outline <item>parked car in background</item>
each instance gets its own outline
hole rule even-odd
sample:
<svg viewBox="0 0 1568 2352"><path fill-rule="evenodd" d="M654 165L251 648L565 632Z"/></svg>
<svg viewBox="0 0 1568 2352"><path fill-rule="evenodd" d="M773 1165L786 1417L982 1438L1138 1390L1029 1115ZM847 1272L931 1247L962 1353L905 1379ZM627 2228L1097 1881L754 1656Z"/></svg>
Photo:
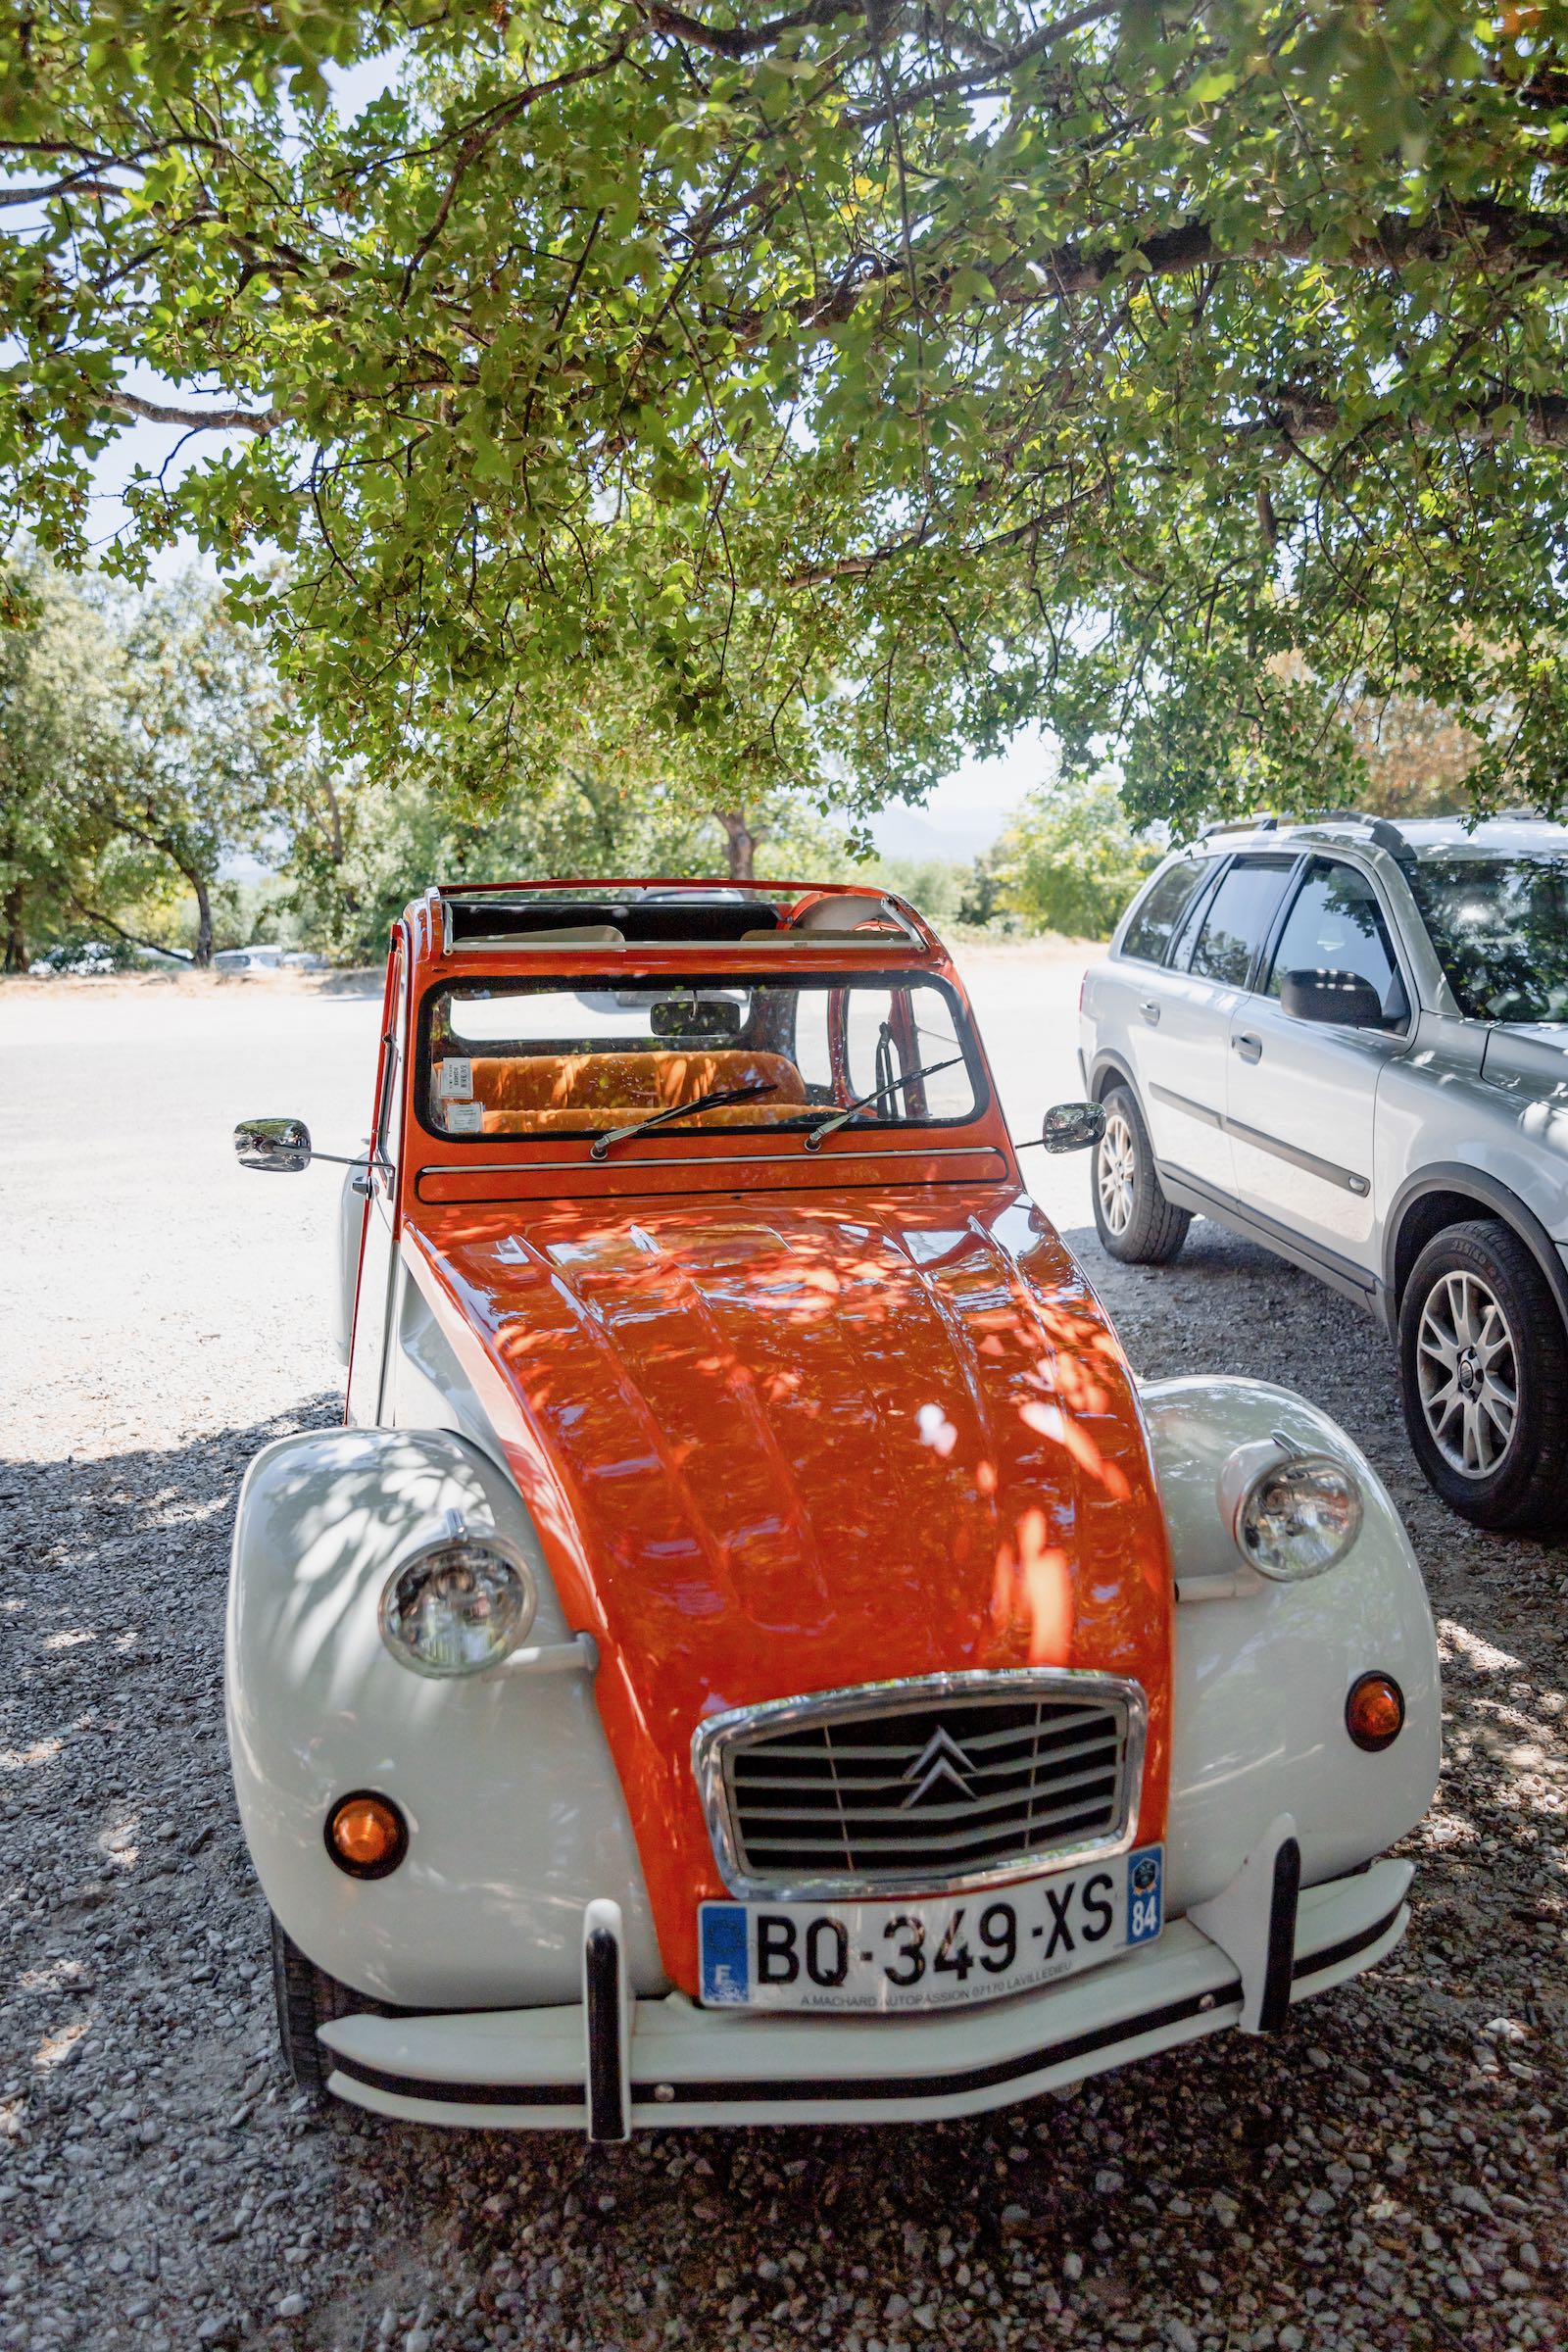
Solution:
<svg viewBox="0 0 1568 2352"><path fill-rule="evenodd" d="M1345 1432L1287 1391L1215 1376L1136 1386L1094 1292L1026 1190L962 988L941 944L905 902L846 888L433 888L394 929L368 1156L350 1163L340 1203L348 1426L283 1437L255 1457L236 1513L227 1640L227 1726L241 1820L272 1916L280 2034L299 2082L391 2118L503 2128L859 2122L970 2114L1232 2027L1258 2033L1381 1959L1403 1936L1412 1865L1386 1852L1423 1815L1437 1781L1441 1706L1433 1631L1419 1573L1390 1500ZM265 1117L236 1132L243 1165L296 1172L314 1155L298 1121ZM1048 1114L1043 1142L1086 1146L1101 1116L1081 1102Z"/></svg>
<svg viewBox="0 0 1568 2352"><path fill-rule="evenodd" d="M282 968L285 958L282 947L270 944L259 944L246 947L220 951L213 956L213 970L222 973L256 973L276 971Z"/></svg>
<svg viewBox="0 0 1568 2352"><path fill-rule="evenodd" d="M1094 1167L1094 1209L1102 1245L1116 1257L1156 1264L1173 1258L1198 1211L1257 1240L1371 1310L1397 1339L1401 1395L1412 1446L1431 1485L1459 1511L1488 1528L1546 1532L1568 1520L1568 827L1531 819L1388 821L1350 816L1316 823L1217 828L1164 861L1133 904L1082 988L1081 1055L1087 1089L1107 1113Z"/></svg>
<svg viewBox="0 0 1568 2352"><path fill-rule="evenodd" d="M76 976L100 976L114 973L134 959L127 951L99 940L55 947L28 964L28 972L30 977L50 977L62 974Z"/></svg>

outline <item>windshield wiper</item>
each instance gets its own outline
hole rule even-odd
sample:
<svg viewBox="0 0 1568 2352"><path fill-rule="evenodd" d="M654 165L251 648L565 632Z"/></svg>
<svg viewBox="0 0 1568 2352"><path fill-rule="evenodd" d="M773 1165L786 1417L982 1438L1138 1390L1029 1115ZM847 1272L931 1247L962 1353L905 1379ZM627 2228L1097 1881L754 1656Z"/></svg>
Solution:
<svg viewBox="0 0 1568 2352"><path fill-rule="evenodd" d="M807 1150L815 1151L826 1136L846 1123L859 1110L904 1088L964 1062L966 1057L960 1054L891 1080L854 1101L811 1129L805 1139Z"/></svg>
<svg viewBox="0 0 1568 2352"><path fill-rule="evenodd" d="M759 1081L742 1086L713 1090L685 1102L671 1106L610 1132L596 1139L590 1149L591 1159L602 1160L613 1145L664 1124L704 1110L737 1103L752 1098L778 1092L778 1081Z"/></svg>

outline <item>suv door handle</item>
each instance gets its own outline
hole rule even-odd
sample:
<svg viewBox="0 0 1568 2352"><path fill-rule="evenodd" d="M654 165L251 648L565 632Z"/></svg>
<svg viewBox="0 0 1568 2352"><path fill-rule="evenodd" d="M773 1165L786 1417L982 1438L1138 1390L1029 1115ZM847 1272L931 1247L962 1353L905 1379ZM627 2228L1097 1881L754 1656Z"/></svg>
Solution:
<svg viewBox="0 0 1568 2352"><path fill-rule="evenodd" d="M1232 1040L1234 1050L1248 1062L1254 1063L1260 1059L1262 1052L1262 1044L1260 1038L1251 1033L1239 1033Z"/></svg>
<svg viewBox="0 0 1568 2352"><path fill-rule="evenodd" d="M1158 1025L1161 1007L1157 1000L1148 999L1140 1003L1139 1009L1145 1020L1151 1025Z"/></svg>

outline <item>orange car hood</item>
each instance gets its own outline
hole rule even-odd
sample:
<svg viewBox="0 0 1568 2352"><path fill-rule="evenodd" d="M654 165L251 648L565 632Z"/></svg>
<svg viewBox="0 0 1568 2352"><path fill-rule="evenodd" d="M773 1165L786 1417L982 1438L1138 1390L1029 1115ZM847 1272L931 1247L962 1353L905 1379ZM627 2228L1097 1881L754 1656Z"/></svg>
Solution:
<svg viewBox="0 0 1568 2352"><path fill-rule="evenodd" d="M638 1838L670 1978L696 1990L696 1901L722 1892L691 1767L691 1735L705 1716L739 1704L933 1671L1053 1663L1132 1676L1146 1689L1151 1718L1140 1838L1162 1835L1169 1746L1171 1581L1161 1509L1128 1365L1091 1289L1028 1197L992 1187L934 1202L929 1190L856 1197L526 1203L422 1209L404 1229L412 1264L490 1414L537 1526L569 1621L601 1642L598 1697Z"/></svg>

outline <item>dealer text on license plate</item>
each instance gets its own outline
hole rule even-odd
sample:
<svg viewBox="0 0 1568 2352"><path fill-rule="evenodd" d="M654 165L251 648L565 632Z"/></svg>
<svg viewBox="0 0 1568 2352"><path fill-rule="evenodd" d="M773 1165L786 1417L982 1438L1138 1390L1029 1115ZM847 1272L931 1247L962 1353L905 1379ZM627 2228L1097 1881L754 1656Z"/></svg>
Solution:
<svg viewBox="0 0 1568 2352"><path fill-rule="evenodd" d="M1022 1991L1056 1981L1158 1936L1162 1923L1162 1847L1152 1846L1103 1862L969 1895L885 1901L748 1903L712 1900L700 1905L702 1998L707 2004L782 2010L908 2011L955 2006Z"/></svg>

